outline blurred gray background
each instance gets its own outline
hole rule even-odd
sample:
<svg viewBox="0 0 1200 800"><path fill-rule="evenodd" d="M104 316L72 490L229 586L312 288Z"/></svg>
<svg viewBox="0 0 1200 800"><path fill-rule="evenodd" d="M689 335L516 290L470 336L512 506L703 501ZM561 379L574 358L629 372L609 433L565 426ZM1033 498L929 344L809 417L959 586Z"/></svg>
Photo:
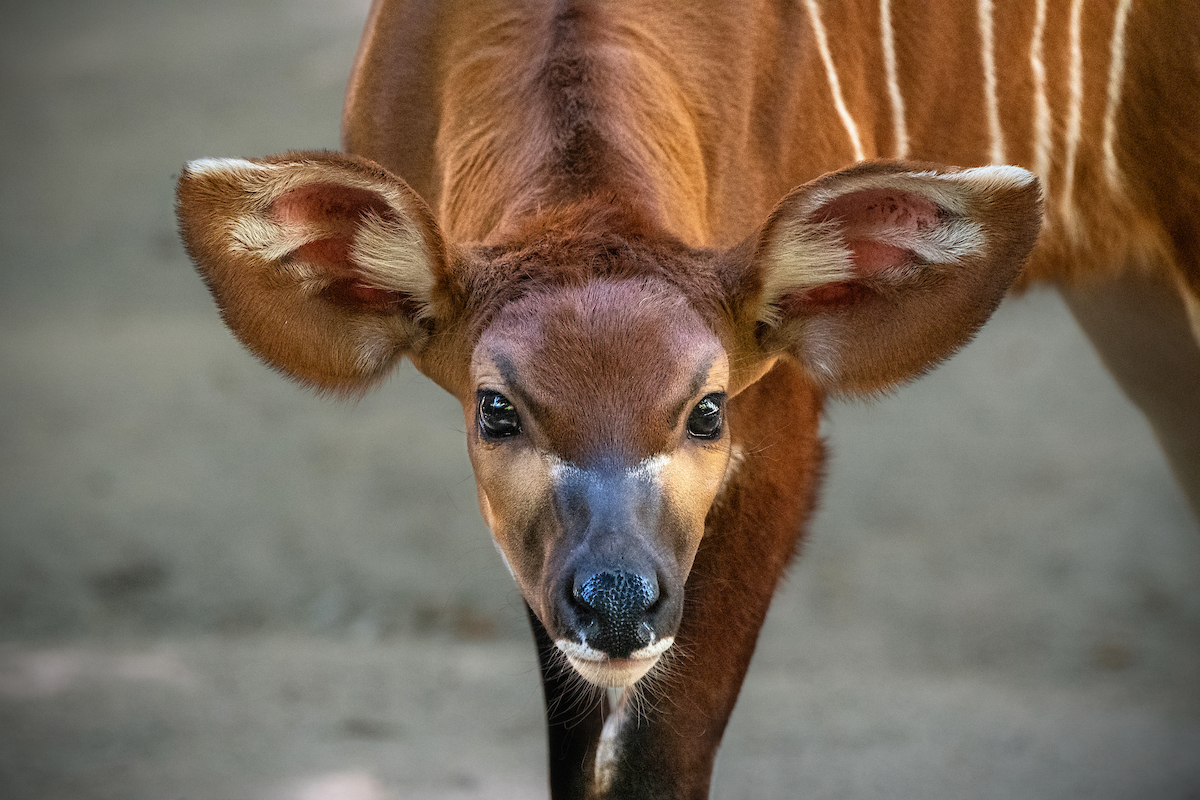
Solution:
<svg viewBox="0 0 1200 800"><path fill-rule="evenodd" d="M358 404L316 400L253 361L228 335L175 237L172 182L185 159L337 146L342 93L366 12L366 0L43 2L6 5L0 40L3 132L0 249L0 799L45 800L384 800L388 798L533 798L546 796L540 685L519 599L480 522L457 404L408 367ZM833 405L825 427L833 452L824 500L804 552L773 610L717 766L715 798L1200 798L1200 534L1139 416L1112 385L1055 295L1041 291L1008 302L976 342L931 377L876 405Z"/></svg>

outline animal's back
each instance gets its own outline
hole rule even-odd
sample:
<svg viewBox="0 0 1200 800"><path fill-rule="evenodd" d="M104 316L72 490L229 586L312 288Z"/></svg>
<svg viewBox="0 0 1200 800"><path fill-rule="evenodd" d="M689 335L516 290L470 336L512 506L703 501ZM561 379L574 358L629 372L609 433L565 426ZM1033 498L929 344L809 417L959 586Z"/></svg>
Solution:
<svg viewBox="0 0 1200 800"><path fill-rule="evenodd" d="M396 171L438 209L458 173L487 166L456 153L454 137L486 120L489 102L506 114L522 114L522 83L539 64L553 58L561 20L586 16L588 34L572 45L606 63L605 77L621 90L609 113L661 128L660 145L679 171L677 205L689 205L676 233L691 244L728 245L745 237L788 189L857 160L894 158L964 166L1012 162L1036 172L1048 196L1046 226L1024 279L1084 283L1130 269L1157 271L1200 292L1200 250L1192 212L1200 203L1200 7L1193 3L1134 3L1129 0L1036 0L998 4L923 0L670 3L666 2L548 2L380 3L363 45L346 104L345 146Z"/></svg>

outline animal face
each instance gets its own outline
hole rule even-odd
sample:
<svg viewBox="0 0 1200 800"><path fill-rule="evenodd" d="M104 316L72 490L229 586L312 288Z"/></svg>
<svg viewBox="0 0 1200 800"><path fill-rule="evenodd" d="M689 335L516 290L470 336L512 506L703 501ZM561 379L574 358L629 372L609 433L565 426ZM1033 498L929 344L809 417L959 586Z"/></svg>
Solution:
<svg viewBox="0 0 1200 800"><path fill-rule="evenodd" d="M724 420L730 377L728 354L709 323L676 291L665 285L633 280L595 282L533 294L504 308L480 338L470 364L472 392L464 399L469 451L476 475L482 512L524 596L570 663L588 680L606 686L629 685L645 674L671 643L682 613L683 587L704 530L705 519L730 465L731 437Z"/></svg>

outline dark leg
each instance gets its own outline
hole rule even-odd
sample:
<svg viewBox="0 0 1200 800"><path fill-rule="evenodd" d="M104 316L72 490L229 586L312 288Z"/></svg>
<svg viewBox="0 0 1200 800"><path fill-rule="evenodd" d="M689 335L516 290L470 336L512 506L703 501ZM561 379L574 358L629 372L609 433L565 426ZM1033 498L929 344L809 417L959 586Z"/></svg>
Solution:
<svg viewBox="0 0 1200 800"><path fill-rule="evenodd" d="M526 606L537 649L546 705L549 752L550 794L552 800L580 800L586 796L587 778L592 772L593 752L599 739L602 723L602 711L599 699L600 689L582 686L583 682L562 659L543 626L530 609Z"/></svg>

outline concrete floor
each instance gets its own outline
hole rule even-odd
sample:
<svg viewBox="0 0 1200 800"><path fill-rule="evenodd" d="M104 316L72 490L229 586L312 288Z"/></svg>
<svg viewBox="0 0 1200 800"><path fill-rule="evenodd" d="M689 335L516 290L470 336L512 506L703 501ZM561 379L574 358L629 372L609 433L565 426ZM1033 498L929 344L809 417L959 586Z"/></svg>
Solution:
<svg viewBox="0 0 1200 800"><path fill-rule="evenodd" d="M0 240L0 799L42 800L382 800L386 798L526 798L546 796L540 687L519 601L479 519L457 405L407 366L382 390L354 405L313 399L254 362L226 333L174 235L172 180L186 158L336 146L341 97L366 3L108 0L90 3L49 1L9 6L0 34L3 130ZM1115 390L1055 296L1039 292L1007 304L974 344L935 374L880 404L833 406L826 426L833 452L826 495L806 549L773 610L718 764L714 798L1108 798L1200 799L1200 534L1139 416Z"/></svg>

